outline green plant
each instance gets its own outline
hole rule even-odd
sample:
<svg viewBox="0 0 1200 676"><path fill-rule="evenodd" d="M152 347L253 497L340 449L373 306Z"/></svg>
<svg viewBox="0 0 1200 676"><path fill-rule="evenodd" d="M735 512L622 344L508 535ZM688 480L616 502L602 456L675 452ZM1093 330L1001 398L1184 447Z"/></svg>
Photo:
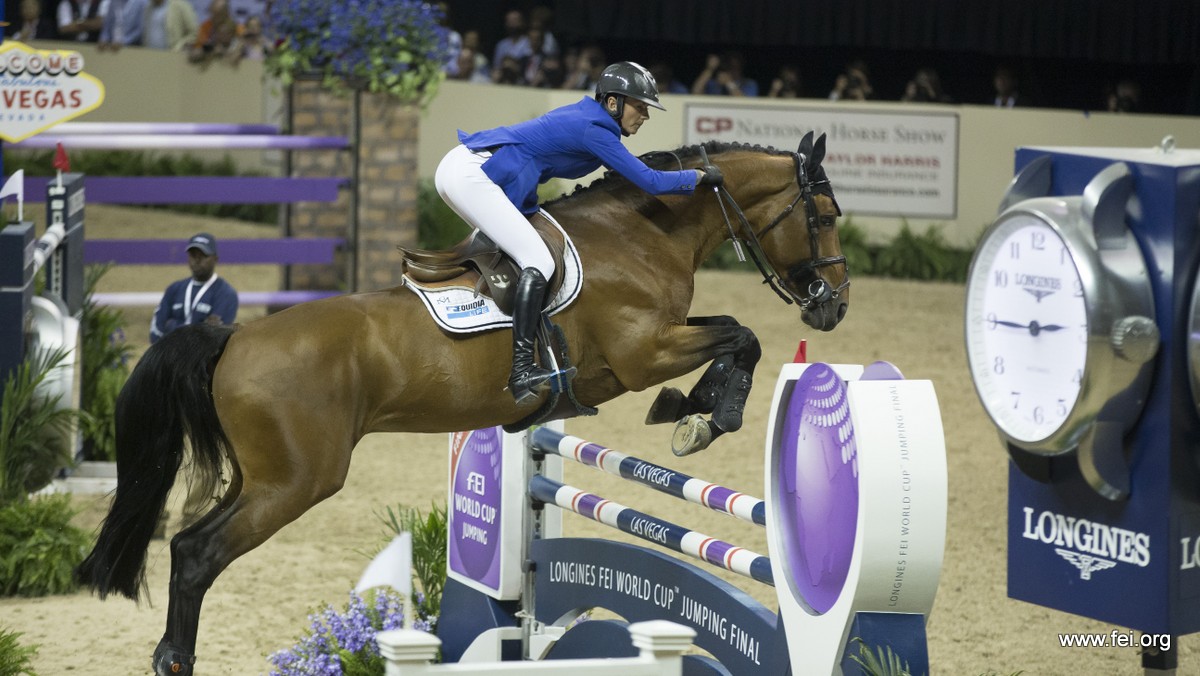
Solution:
<svg viewBox="0 0 1200 676"><path fill-rule="evenodd" d="M0 676L38 676L32 667L32 658L37 654L38 646L22 646L19 640L22 634L0 627Z"/></svg>
<svg viewBox="0 0 1200 676"><path fill-rule="evenodd" d="M16 367L4 382L3 399L0 403L0 506L27 500L27 493L46 484L57 470L73 461L72 450L63 442L79 415L77 410L59 407L59 397L47 398L36 390L65 359L66 351L58 349L32 355Z"/></svg>
<svg viewBox="0 0 1200 676"><path fill-rule="evenodd" d="M440 24L444 14L435 4L411 0L360 0L353 2L338 0L275 0L268 10L268 23L274 26L278 35L286 36L264 63L266 70L287 85L299 77L319 76L323 87L339 94L355 88L391 96L403 103L424 106L431 100L444 76L442 68L448 57L448 30Z"/></svg>
<svg viewBox="0 0 1200 676"><path fill-rule="evenodd" d="M69 523L75 513L71 506L69 496L60 494L40 497L21 503L15 503L0 507L0 591L3 595L38 596L71 592L79 587L73 576L74 570L82 561L91 542L90 535Z"/></svg>
<svg viewBox="0 0 1200 676"><path fill-rule="evenodd" d="M448 249L471 233L471 227L443 201L436 189L432 179L419 180L417 205L418 213L418 247L435 250Z"/></svg>
<svg viewBox="0 0 1200 676"><path fill-rule="evenodd" d="M417 615L427 618L436 626L436 619L440 613L440 601L446 576L447 526L446 506L433 503L427 516L418 509L399 506L394 510L389 506L380 518L385 525L388 542L397 534L408 531L412 534L413 573L423 593L420 597L414 589L414 605Z"/></svg>
<svg viewBox="0 0 1200 676"><path fill-rule="evenodd" d="M856 663L870 676L912 676L908 662L902 662L899 656L895 654L891 646L877 646L875 652L860 638L856 637L851 640L858 646L858 655L851 654L849 658Z"/></svg>
<svg viewBox="0 0 1200 676"><path fill-rule="evenodd" d="M124 339L125 318L120 310L98 305L92 299L97 284L112 265L87 266L85 299L82 307L80 356L82 360L80 408L87 414L82 420L83 456L85 460L115 461L115 400L129 375L128 363L134 349Z"/></svg>
<svg viewBox="0 0 1200 676"><path fill-rule="evenodd" d="M931 281L936 280L965 281L970 252L950 248L937 226L930 225L923 234L915 234L905 221L898 235L878 253L875 272L883 276Z"/></svg>

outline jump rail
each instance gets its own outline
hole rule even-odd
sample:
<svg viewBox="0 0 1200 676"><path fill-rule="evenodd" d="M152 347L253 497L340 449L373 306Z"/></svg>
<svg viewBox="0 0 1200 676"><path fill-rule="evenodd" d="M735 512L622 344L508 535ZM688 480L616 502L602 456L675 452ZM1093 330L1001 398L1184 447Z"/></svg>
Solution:
<svg viewBox="0 0 1200 676"><path fill-rule="evenodd" d="M67 150L86 149L127 150L292 150L347 149L352 145L346 137L326 136L295 136L264 134L224 134L202 135L146 134L94 134L70 136L61 134L42 134L8 145L9 148L46 150L55 148L61 142Z"/></svg>
<svg viewBox="0 0 1200 676"><path fill-rule="evenodd" d="M349 184L349 179L338 177L263 177L183 176L157 177L88 177L87 198L91 203L144 205L149 204L264 204L306 202L335 202L338 198L339 190ZM30 202L42 201L46 185L54 179L43 177L27 177L24 184L26 195L31 195Z"/></svg>

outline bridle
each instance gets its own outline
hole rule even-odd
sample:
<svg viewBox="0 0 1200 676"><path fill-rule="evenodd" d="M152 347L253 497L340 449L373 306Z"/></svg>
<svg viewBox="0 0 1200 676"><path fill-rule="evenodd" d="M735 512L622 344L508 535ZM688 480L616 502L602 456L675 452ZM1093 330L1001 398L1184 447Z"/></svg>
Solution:
<svg viewBox="0 0 1200 676"><path fill-rule="evenodd" d="M835 289L817 273L818 268L848 263L845 256L820 256L818 215L814 198L814 186L827 186L831 183L827 177L814 181L808 177L805 165L807 158L801 153L791 152L796 168L799 190L795 198L757 234L730 192L722 185L714 189L740 261L746 261L741 246L745 243L751 258L762 275L765 283L788 304L794 303L805 309L836 299L850 284L848 266L842 283ZM786 270L786 279L798 286L801 276L810 273L817 278L809 284L804 297L787 288L764 252L760 239L791 215L797 205L803 201L807 230L810 241L810 258ZM742 225L743 236L739 237L729 219L726 203ZM700 152L705 165L709 164L706 150L700 145Z"/></svg>

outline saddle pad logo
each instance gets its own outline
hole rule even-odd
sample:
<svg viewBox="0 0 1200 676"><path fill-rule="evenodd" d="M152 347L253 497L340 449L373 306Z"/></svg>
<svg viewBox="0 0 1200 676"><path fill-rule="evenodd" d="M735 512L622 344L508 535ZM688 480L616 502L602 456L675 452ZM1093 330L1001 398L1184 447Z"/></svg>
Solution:
<svg viewBox="0 0 1200 676"><path fill-rule="evenodd" d="M477 294L473 288L463 287L430 288L417 283L406 276L403 284L415 293L423 302L437 324L444 330L454 333L471 333L510 327L512 323L511 317L501 311L492 299ZM563 233L565 244L562 262L564 277L558 293L549 305L548 314L553 315L570 305L579 294L582 286L582 267L578 253L572 241L559 224L547 213L543 211L542 215Z"/></svg>

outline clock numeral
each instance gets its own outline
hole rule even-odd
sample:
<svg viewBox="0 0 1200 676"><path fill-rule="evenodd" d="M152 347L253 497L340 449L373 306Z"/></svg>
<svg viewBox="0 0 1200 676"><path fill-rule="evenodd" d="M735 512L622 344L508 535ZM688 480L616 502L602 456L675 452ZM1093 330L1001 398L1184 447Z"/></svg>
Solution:
<svg viewBox="0 0 1200 676"><path fill-rule="evenodd" d="M1013 408L1014 410L1019 408L1020 396L1020 392L1016 391L1010 392L1013 400Z"/></svg>
<svg viewBox="0 0 1200 676"><path fill-rule="evenodd" d="M1079 385L1082 381L1083 369L1077 369L1075 373L1072 377L1072 382Z"/></svg>
<svg viewBox="0 0 1200 676"><path fill-rule="evenodd" d="M1060 265L1066 264L1070 261L1070 257L1069 252L1066 246L1063 246L1060 250Z"/></svg>
<svg viewBox="0 0 1200 676"><path fill-rule="evenodd" d="M1005 368L1004 361L1003 357L996 357L994 361L993 368L994 373L998 375L1003 375L1005 372Z"/></svg>
<svg viewBox="0 0 1200 676"><path fill-rule="evenodd" d="M1065 417L1068 413L1065 400L1061 398L1057 400L1056 410L1056 414L1060 417Z"/></svg>
<svg viewBox="0 0 1200 676"><path fill-rule="evenodd" d="M1032 417L1035 423L1040 424L1044 423L1044 409L1040 406L1035 406L1032 412Z"/></svg>
<svg viewBox="0 0 1200 676"><path fill-rule="evenodd" d="M1082 280L1077 279L1073 281L1073 293L1074 297L1083 297L1084 293L1083 285Z"/></svg>
<svg viewBox="0 0 1200 676"><path fill-rule="evenodd" d="M1006 270L997 270L994 274L994 284L996 287L1005 288L1008 284L1008 275Z"/></svg>
<svg viewBox="0 0 1200 676"><path fill-rule="evenodd" d="M1020 247L1019 243L1014 241L1010 243L1010 258L1017 259L1021 257Z"/></svg>
<svg viewBox="0 0 1200 676"><path fill-rule="evenodd" d="M997 319L995 313L987 313L986 320L989 330L994 330L998 327Z"/></svg>
<svg viewBox="0 0 1200 676"><path fill-rule="evenodd" d="M1045 233L1037 231L1033 231L1031 234L1031 249L1039 251L1044 250L1045 246Z"/></svg>

